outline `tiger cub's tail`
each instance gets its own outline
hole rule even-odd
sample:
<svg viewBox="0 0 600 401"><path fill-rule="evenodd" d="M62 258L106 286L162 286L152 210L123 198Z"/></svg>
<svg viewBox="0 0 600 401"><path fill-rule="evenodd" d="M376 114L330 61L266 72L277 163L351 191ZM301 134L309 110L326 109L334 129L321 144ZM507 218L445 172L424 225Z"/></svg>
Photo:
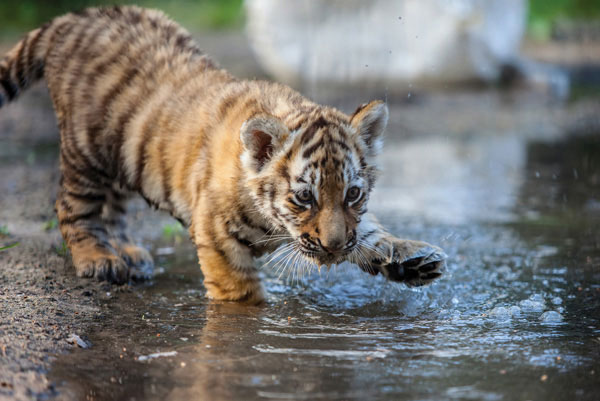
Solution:
<svg viewBox="0 0 600 401"><path fill-rule="evenodd" d="M49 23L30 32L3 57L0 61L0 108L5 104L11 101L31 84L43 77L44 73L45 58L50 42L48 32L53 24Z"/></svg>

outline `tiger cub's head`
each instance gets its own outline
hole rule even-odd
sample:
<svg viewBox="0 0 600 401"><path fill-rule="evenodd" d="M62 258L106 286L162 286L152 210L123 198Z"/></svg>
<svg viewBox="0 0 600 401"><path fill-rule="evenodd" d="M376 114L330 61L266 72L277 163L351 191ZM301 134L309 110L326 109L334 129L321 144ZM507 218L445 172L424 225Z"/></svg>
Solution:
<svg viewBox="0 0 600 401"><path fill-rule="evenodd" d="M367 202L375 181L377 171L374 160L382 145L382 135L387 124L388 112L387 106L382 101L374 101L358 108L351 117L331 109L318 109L307 118L298 129L291 131L277 118L267 115L256 116L242 124L241 137L243 145L242 163L246 171L247 185L259 211L269 219L274 225L287 231L293 239L296 249L307 259L319 265L337 263L354 250L365 234L359 225L362 215L367 211Z"/></svg>

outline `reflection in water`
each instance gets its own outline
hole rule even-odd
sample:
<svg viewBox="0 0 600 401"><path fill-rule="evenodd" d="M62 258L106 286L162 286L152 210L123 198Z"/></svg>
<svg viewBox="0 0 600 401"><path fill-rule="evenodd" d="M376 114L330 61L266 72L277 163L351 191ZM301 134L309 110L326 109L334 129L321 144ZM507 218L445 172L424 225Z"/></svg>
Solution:
<svg viewBox="0 0 600 401"><path fill-rule="evenodd" d="M299 282L290 283L269 272L264 273L270 301L266 308L251 308L230 304L209 303L204 299L200 271L189 257L191 249L177 249L177 255L156 257L165 270L151 283L114 295L104 303L113 316L97 323L97 332L89 334L94 347L58 357L50 376L59 383L58 391L83 399L274 399L390 399L533 399L596 399L600 386L600 229L600 140L596 137L571 138L556 143L530 142L515 137L479 138L466 145L458 139L417 139L389 147L384 159L385 171L410 171L410 179L401 181L402 173L384 175L379 192L378 213L394 233L441 244L451 257L446 277L427 289L413 290L393 285L351 268L314 272ZM413 163L413 152L423 153L423 149L432 149L430 160L418 169ZM177 355L140 362L138 356L177 350ZM393 196L397 203L380 201ZM452 211L448 219L439 210Z"/></svg>

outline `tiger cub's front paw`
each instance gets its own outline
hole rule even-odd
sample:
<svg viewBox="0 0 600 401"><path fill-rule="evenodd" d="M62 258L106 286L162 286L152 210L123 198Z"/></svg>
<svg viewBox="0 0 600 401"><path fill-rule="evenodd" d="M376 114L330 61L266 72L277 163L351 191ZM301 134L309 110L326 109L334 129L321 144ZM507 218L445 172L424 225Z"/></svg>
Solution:
<svg viewBox="0 0 600 401"><path fill-rule="evenodd" d="M444 268L447 255L439 248L423 242L415 241L394 239L388 242L382 251L382 254L387 256L381 259L377 259L373 261L373 266L377 268L389 281L402 282L412 287L427 285L441 276Z"/></svg>

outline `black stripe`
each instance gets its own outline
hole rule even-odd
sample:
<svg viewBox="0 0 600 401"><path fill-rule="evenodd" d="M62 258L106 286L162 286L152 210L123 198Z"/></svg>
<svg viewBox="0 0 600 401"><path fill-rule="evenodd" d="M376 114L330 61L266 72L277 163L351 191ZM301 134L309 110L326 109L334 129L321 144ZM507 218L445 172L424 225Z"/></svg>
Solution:
<svg viewBox="0 0 600 401"><path fill-rule="evenodd" d="M103 194L96 194L86 193L84 194L80 193L76 193L66 190L65 189L65 194L69 196L70 197L75 198L79 200L93 202L103 202L106 200L106 196Z"/></svg>
<svg viewBox="0 0 600 401"><path fill-rule="evenodd" d="M324 139L322 136L317 142L309 147L303 152L302 157L306 159L310 157L318 148L324 145Z"/></svg>
<svg viewBox="0 0 600 401"><path fill-rule="evenodd" d="M107 175L91 166L87 166L90 170L84 170L79 167L79 163L73 162L67 157L71 155L67 155L68 150L65 142L63 138L63 143L61 147L61 159L62 163L66 164L68 168L63 171L64 175L70 174L66 172L69 171L76 172L80 176L73 180L86 186L92 183L100 183L105 182L105 178L107 178ZM80 178L84 178L87 182L83 183ZM70 175L68 178L73 179Z"/></svg>
<svg viewBox="0 0 600 401"><path fill-rule="evenodd" d="M250 219L245 213L241 212L239 215L242 222L242 223L251 228L260 230L266 233L271 229L264 227L263 226L254 224Z"/></svg>
<svg viewBox="0 0 600 401"><path fill-rule="evenodd" d="M69 245L73 245L90 239L96 242L99 241L99 237L95 234L87 231L81 231L74 234L68 235L68 241Z"/></svg>
<svg viewBox="0 0 600 401"><path fill-rule="evenodd" d="M146 150L147 146L152 139L152 135L157 126L157 123L161 115L161 110L164 102L162 102L153 108L151 118L146 119L144 126L142 128L142 138L138 146L136 171L134 176L133 189L141 190L143 182L142 183L143 173L146 162Z"/></svg>
<svg viewBox="0 0 600 401"><path fill-rule="evenodd" d="M61 198L60 201L60 203L63 209L65 209L67 213L72 213L72 206L63 198Z"/></svg>
<svg viewBox="0 0 600 401"><path fill-rule="evenodd" d="M363 235L361 240L363 240L369 237L379 231L379 230L376 229L374 230L369 231Z"/></svg>
<svg viewBox="0 0 600 401"><path fill-rule="evenodd" d="M329 124L329 122L325 120L321 115L316 121L315 121L302 133L301 138L301 142L305 143L312 138L317 131L322 128Z"/></svg>
<svg viewBox="0 0 600 401"><path fill-rule="evenodd" d="M29 39L29 34L22 40L22 45L19 50L16 57L14 67L16 71L17 85L22 88L24 88L26 83L27 77L25 73L27 68L24 64L25 61L23 55L27 48Z"/></svg>
<svg viewBox="0 0 600 401"><path fill-rule="evenodd" d="M45 23L40 29L36 37L34 37L29 47L29 51L27 57L27 65L30 70L29 73L32 79L40 79L43 73L44 60L36 60L34 59L37 48L39 41L45 33L48 28L50 27L51 23Z"/></svg>
<svg viewBox="0 0 600 401"><path fill-rule="evenodd" d="M87 220L94 217L98 216L100 214L101 210L99 207L98 210L94 210L90 212L87 213L71 215L59 220L59 224L62 225L72 225L78 221L81 220Z"/></svg>
<svg viewBox="0 0 600 401"><path fill-rule="evenodd" d="M138 101L132 104L131 104L126 113L121 116L118 121L117 127L114 131L114 140L109 141L112 147L108 152L112 159L112 165L115 170L110 174L116 177L120 177L120 184L125 186L127 174L124 173L126 169L124 160L122 154L122 149L125 138L124 133L125 127L133 117L140 106L140 102Z"/></svg>
<svg viewBox="0 0 600 401"><path fill-rule="evenodd" d="M240 237L235 233L231 232L230 235L233 238L242 245L246 247L250 248L252 247L252 243L246 239Z"/></svg>
<svg viewBox="0 0 600 401"><path fill-rule="evenodd" d="M123 219L119 218L114 218L110 219L103 219L103 223L107 225L119 227L117 228L123 228L125 225L125 223Z"/></svg>
<svg viewBox="0 0 600 401"><path fill-rule="evenodd" d="M111 206L114 211L121 214L125 214L126 212L126 210L124 206L118 203L111 203Z"/></svg>
<svg viewBox="0 0 600 401"><path fill-rule="evenodd" d="M346 152L350 151L350 150L349 146L345 143L339 140L333 139L332 138L331 143L332 145L336 145L340 147L346 151Z"/></svg>
<svg viewBox="0 0 600 401"><path fill-rule="evenodd" d="M0 84L3 88L8 97L9 101L13 100L16 95L18 91L18 87L9 78L5 79L0 79Z"/></svg>
<svg viewBox="0 0 600 401"><path fill-rule="evenodd" d="M253 228L257 228L251 221L249 217L245 214L245 213L241 212L239 213L239 217L242 223L247 226Z"/></svg>
<svg viewBox="0 0 600 401"><path fill-rule="evenodd" d="M159 152L159 166L161 173L163 194L164 200L172 206L171 197L172 190L171 179L171 166L167 162L166 158L167 148L166 143L168 138L164 137L161 138Z"/></svg>

